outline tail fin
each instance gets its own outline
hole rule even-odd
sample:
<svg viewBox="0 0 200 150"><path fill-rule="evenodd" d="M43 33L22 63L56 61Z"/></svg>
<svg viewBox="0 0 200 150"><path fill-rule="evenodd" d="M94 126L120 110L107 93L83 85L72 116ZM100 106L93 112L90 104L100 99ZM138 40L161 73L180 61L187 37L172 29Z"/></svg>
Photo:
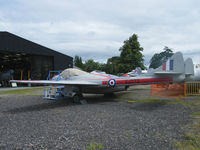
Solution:
<svg viewBox="0 0 200 150"><path fill-rule="evenodd" d="M142 69L140 67L136 67L135 72L135 73L139 75L142 74Z"/></svg>
<svg viewBox="0 0 200 150"><path fill-rule="evenodd" d="M191 58L187 58L189 59L186 59L184 65L185 63L185 74L186 76L193 75L194 75L194 66L193 62Z"/></svg>
<svg viewBox="0 0 200 150"><path fill-rule="evenodd" d="M183 56L181 52L178 52L176 53L163 64L158 68L154 70L153 71L154 74L167 74L165 75L170 74L181 74L185 73L184 65L184 61Z"/></svg>
<svg viewBox="0 0 200 150"><path fill-rule="evenodd" d="M140 67L136 67L136 69L131 71L131 72L128 73L123 75L123 76L127 76L134 77L142 74L142 69Z"/></svg>

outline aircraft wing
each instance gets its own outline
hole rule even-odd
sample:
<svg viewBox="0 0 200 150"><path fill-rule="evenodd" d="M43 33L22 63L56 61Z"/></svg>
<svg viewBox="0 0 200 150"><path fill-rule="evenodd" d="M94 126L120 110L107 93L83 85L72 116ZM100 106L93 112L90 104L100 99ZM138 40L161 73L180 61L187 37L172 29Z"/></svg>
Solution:
<svg viewBox="0 0 200 150"><path fill-rule="evenodd" d="M156 71L158 72L154 72L154 74L159 75L178 75L183 73L177 72L172 72L160 71Z"/></svg>
<svg viewBox="0 0 200 150"><path fill-rule="evenodd" d="M85 81L77 80L74 81L70 80L61 80L57 81L53 80L10 80L10 82L15 83L24 83L28 84L26 83L35 84L41 84L56 85L79 85L94 86L98 86L99 84L97 83Z"/></svg>

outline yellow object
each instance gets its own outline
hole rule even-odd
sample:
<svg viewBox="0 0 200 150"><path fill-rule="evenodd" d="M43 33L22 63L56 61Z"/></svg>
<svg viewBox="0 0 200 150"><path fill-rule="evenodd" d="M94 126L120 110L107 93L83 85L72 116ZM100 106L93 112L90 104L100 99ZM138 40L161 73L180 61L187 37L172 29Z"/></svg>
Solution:
<svg viewBox="0 0 200 150"><path fill-rule="evenodd" d="M133 101L129 100L128 103L134 103L136 101Z"/></svg>
<svg viewBox="0 0 200 150"><path fill-rule="evenodd" d="M190 95L200 95L200 82L194 81L192 82L186 82L184 86L185 87L184 90L184 94L185 96Z"/></svg>
<svg viewBox="0 0 200 150"><path fill-rule="evenodd" d="M28 71L28 81L30 78L30 71Z"/></svg>
<svg viewBox="0 0 200 150"><path fill-rule="evenodd" d="M21 72L21 81L23 78L23 69Z"/></svg>

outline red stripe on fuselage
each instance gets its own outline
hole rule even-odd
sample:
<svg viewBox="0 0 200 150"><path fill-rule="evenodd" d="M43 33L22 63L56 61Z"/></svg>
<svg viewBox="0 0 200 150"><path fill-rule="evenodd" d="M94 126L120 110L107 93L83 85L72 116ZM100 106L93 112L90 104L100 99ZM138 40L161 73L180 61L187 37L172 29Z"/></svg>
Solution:
<svg viewBox="0 0 200 150"><path fill-rule="evenodd" d="M108 81L102 81L102 85L108 85Z"/></svg>
<svg viewBox="0 0 200 150"><path fill-rule="evenodd" d="M167 82L172 82L172 78L152 78L148 79L138 79L124 80L118 80L117 79L116 84L127 84L142 83L152 83Z"/></svg>
<svg viewBox="0 0 200 150"><path fill-rule="evenodd" d="M92 73L90 74L95 75L107 78L111 79L111 77L106 75L100 74L96 74Z"/></svg>
<svg viewBox="0 0 200 150"><path fill-rule="evenodd" d="M142 83L140 84L145 83L158 83L167 82L171 82L174 80L171 78L149 78L145 79L136 79L122 80L116 80L116 85L131 84ZM108 81L102 81L102 85L108 85Z"/></svg>

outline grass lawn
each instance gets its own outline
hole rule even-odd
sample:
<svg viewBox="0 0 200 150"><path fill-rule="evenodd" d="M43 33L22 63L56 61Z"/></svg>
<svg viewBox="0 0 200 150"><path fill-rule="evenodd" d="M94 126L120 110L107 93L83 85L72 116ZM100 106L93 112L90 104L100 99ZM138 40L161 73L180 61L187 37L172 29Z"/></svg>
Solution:
<svg viewBox="0 0 200 150"><path fill-rule="evenodd" d="M176 147L181 150L200 150L200 97L196 97L198 98L195 100L188 100L190 103L190 107L194 112L191 116L193 121L189 124L184 127L186 130L186 132L184 134L184 140L182 141L177 141L175 144Z"/></svg>
<svg viewBox="0 0 200 150"><path fill-rule="evenodd" d="M33 87L35 88L20 89L16 89L18 88L10 90L0 91L0 95L39 95L37 94L41 95L43 93L44 89L44 87Z"/></svg>

